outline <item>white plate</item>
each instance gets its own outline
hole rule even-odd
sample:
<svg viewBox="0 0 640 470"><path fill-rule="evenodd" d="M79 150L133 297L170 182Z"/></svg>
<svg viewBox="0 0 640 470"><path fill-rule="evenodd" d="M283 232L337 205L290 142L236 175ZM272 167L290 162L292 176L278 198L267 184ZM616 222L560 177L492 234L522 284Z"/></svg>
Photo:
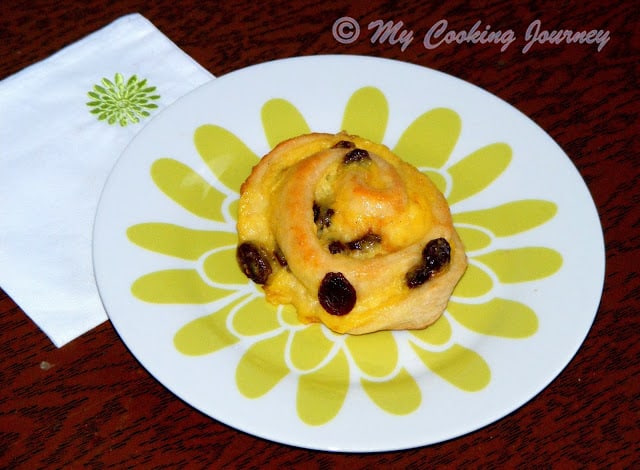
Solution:
<svg viewBox="0 0 640 470"><path fill-rule="evenodd" d="M149 123L126 149L107 182L98 208L94 231L94 265L99 290L110 319L132 353L167 388L203 413L247 433L299 447L348 452L387 451L436 443L479 429L523 405L552 381L575 355L594 320L603 286L604 250L599 218L587 188L574 166L555 142L526 116L491 94L451 76L412 64L358 56L314 56L277 61L246 68L216 79L184 97ZM292 322L290 312L267 308L254 286L242 280L233 261L234 209L238 182L275 141L302 131L337 132L343 128L381 141L393 149L414 120L409 143L397 152L440 180L466 245L471 265L442 320L426 334L388 333L348 340L317 326L303 327ZM422 136L443 156L438 162L407 155ZM224 128L246 145L243 159L240 145L214 134ZM475 212L517 201L505 212ZM199 186L209 190L201 199L188 192ZM217 153L209 166L198 151ZM206 232L185 232L180 227Z"/></svg>

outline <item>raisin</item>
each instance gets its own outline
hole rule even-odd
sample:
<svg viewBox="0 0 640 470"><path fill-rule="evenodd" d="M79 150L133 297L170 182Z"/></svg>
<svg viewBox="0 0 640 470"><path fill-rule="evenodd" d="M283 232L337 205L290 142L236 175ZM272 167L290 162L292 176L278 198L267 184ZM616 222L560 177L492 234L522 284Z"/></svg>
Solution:
<svg viewBox="0 0 640 470"><path fill-rule="evenodd" d="M288 263L284 255L278 246L276 248L273 253L274 256L277 262L283 267L287 267Z"/></svg>
<svg viewBox="0 0 640 470"><path fill-rule="evenodd" d="M332 241L328 246L329 252L332 254L337 254L342 252L346 250L347 246L343 243L339 241Z"/></svg>
<svg viewBox="0 0 640 470"><path fill-rule="evenodd" d="M370 160L370 157L368 151L360 148L356 148L346 153L343 159L343 164L348 164Z"/></svg>
<svg viewBox="0 0 640 470"><path fill-rule="evenodd" d="M352 142L347 140L339 140L332 148L340 149L341 148L348 149L356 147L354 146L356 145Z"/></svg>
<svg viewBox="0 0 640 470"><path fill-rule="evenodd" d="M244 242L237 247L236 256L238 263L243 273L250 279L259 284L266 284L272 271L266 252L261 248L250 242Z"/></svg>
<svg viewBox="0 0 640 470"><path fill-rule="evenodd" d="M381 242L381 238L378 234L369 233L359 239L352 241L348 243L348 247L352 250L356 250L360 251L363 250L372 249L373 247Z"/></svg>
<svg viewBox="0 0 640 470"><path fill-rule="evenodd" d="M409 271L405 277L407 286L410 288L418 287L426 282L438 273L450 262L451 250L450 246L446 239L442 238L429 241L423 250L421 262Z"/></svg>
<svg viewBox="0 0 640 470"><path fill-rule="evenodd" d="M313 207L313 219L315 224L318 225L318 229L328 228L331 224L331 219L335 212L332 208L324 208L320 206L314 202Z"/></svg>
<svg viewBox="0 0 640 470"><path fill-rule="evenodd" d="M415 267L407 273L405 277L407 286L410 288L415 288L420 286L424 283L431 278L432 274L429 270L425 268L424 264L420 264Z"/></svg>
<svg viewBox="0 0 640 470"><path fill-rule="evenodd" d="M318 293L318 298L321 305L329 314L340 316L348 314L353 308L356 302L356 292L354 288L341 272L329 272L324 277L320 285Z"/></svg>
<svg viewBox="0 0 640 470"><path fill-rule="evenodd" d="M450 262L451 249L449 244L445 238L439 238L430 241L425 247L422 254L425 265L432 271L437 272Z"/></svg>

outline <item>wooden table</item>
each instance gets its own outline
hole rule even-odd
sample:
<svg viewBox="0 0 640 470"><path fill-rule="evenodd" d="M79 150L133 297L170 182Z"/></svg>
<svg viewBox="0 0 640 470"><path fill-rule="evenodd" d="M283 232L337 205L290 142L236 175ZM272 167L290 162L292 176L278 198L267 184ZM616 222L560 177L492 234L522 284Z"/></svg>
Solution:
<svg viewBox="0 0 640 470"><path fill-rule="evenodd" d="M640 465L640 345L638 251L640 247L640 183L638 133L640 38L638 34L639 10L630 2L587 2L573 1L513 2L489 0L468 8L467 2L353 2L300 0L296 2L242 0L200 3L194 0L122 1L93 0L74 2L4 0L0 5L0 79L44 58L126 13L140 12L197 61L217 76L263 61L310 54L361 54L396 59L430 67L472 82L514 105L548 132L569 155L588 185L600 214L606 245L606 280L602 300L593 327L580 350L563 372L544 390L519 409L489 426L450 441L416 449L372 454L336 454L294 448L253 437L216 422L175 397L142 368L107 322L58 350L7 295L0 290L0 467L9 468L130 468L235 468L289 467L322 468L379 468L487 467L629 468ZM451 31L468 30L478 21L494 30L513 30L517 39L502 52L499 44L443 43L429 49L421 43L426 31L445 18ZM596 44L535 44L525 53L525 32L536 19L543 29L607 30L611 39L599 50ZM380 18L414 31L415 39L408 47L374 36L365 26ZM351 44L338 41L331 32L335 20L347 16L359 20L361 37Z"/></svg>

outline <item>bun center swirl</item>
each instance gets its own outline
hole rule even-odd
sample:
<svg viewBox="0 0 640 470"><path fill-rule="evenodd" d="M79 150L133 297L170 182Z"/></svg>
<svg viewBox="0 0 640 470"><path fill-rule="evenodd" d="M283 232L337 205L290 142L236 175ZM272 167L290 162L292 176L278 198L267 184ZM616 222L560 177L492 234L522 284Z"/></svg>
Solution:
<svg viewBox="0 0 640 470"><path fill-rule="evenodd" d="M238 259L245 273L253 279L263 280L267 299L274 303L293 303L302 321L321 321L336 331L358 333L379 329L412 327L416 322L410 318L394 319L395 312L409 309L423 295L443 283L440 278L446 279L446 300L462 272L458 266L449 277L451 259L459 265L467 265L462 246L453 228L450 213L444 198L426 176L396 156L385 147L355 136L323 134L311 134L284 142L263 158L242 187L238 228L241 243L249 243L252 248L239 250L259 258L259 262ZM266 264L268 275L255 276L256 269ZM442 296L438 296L436 303L442 314ZM435 257L428 246L439 246Z"/></svg>

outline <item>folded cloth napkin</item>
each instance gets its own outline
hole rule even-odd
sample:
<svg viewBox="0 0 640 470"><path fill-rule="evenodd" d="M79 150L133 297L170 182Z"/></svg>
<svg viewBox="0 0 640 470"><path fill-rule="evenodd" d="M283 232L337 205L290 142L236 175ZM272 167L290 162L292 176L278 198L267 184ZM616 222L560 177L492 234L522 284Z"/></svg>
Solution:
<svg viewBox="0 0 640 470"><path fill-rule="evenodd" d="M110 170L125 147L154 115L181 96L213 78L210 74L139 14L131 14L121 18L40 62L0 81L0 286L49 337L58 348L107 319L99 297L93 274L91 250L93 221L101 190Z"/></svg>

